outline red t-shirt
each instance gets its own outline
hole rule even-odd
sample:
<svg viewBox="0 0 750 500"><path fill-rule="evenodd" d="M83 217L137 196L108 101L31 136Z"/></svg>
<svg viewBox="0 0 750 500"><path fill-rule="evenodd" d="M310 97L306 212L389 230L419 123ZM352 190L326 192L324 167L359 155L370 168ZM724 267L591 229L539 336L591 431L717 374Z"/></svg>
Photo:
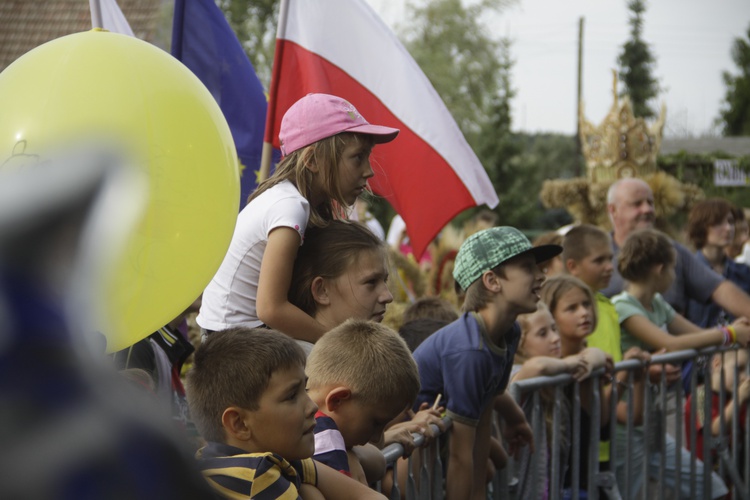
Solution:
<svg viewBox="0 0 750 500"><path fill-rule="evenodd" d="M702 385L697 387L694 393L688 396L685 402L684 411L685 447L690 450L690 426L691 404L694 395L697 399L697 414L695 419L696 437L696 456L703 461L703 428L705 424L704 420L705 386ZM719 393L712 391L711 395L712 399L711 404L711 422L721 414ZM746 416L747 404L740 408L739 428L742 433ZM731 435L733 425L729 424L724 427L730 442L732 442ZM716 450L712 451L712 463L717 464ZM732 400L725 400L726 405Z"/></svg>

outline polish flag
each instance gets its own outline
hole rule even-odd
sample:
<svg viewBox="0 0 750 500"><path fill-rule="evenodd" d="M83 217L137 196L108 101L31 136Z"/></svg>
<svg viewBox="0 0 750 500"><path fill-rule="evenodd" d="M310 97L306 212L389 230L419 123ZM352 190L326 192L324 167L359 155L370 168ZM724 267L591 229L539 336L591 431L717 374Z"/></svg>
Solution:
<svg viewBox="0 0 750 500"><path fill-rule="evenodd" d="M288 0L281 3L265 136L265 141L279 147L278 135L283 114L297 100L309 93L327 93L346 98L371 123L399 128L401 132L393 142L376 146L371 159L375 175L370 182L373 191L386 199L404 219L415 255L420 256L430 242L451 219L465 209L482 204L495 207L498 199L486 172L433 86L395 35L364 0Z"/></svg>

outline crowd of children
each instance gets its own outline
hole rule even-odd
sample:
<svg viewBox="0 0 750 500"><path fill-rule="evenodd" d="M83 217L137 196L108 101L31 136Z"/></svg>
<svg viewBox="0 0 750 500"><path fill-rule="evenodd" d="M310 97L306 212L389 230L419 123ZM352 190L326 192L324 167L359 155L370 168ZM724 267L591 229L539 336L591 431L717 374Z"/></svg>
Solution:
<svg viewBox="0 0 750 500"><path fill-rule="evenodd" d="M444 489L448 500L487 499L488 479L512 457L517 498L548 498L552 490L569 499L595 488L614 499L626 489L633 498L645 483L643 461L667 463L667 486L690 471L690 451L676 449L674 437L666 436L667 448L652 452L641 429L650 378L677 381L680 367L648 367L654 353L750 342L750 322L742 316L725 325L728 314L697 303L690 306L701 326L678 314L662 297L674 278L675 250L666 235L649 228L633 231L621 247L615 269L612 238L602 228L577 224L565 234L546 235L533 246L522 232L512 227L490 227L471 234L456 252L452 272L461 306L432 296L415 301L402 316L398 333L382 323L392 299L387 245L363 224L347 220L347 211L364 191L373 172L369 159L374 145L394 140L399 130L369 124L351 104L335 96L311 93L293 105L283 118L280 134L283 157L274 174L260 185L239 216L230 247L215 277L205 290L197 320L202 332L184 390L177 376L184 355L170 360L168 347L181 344L176 322L113 357L119 369L145 368L167 397L174 397L185 419L185 401L202 443L196 454L198 468L218 496L229 498L383 498L372 486L380 481L386 493L409 467L397 466L398 475L385 464L381 449L397 442L408 456L415 449L414 432L433 439L433 426L448 434ZM704 426L715 436L744 421L750 382L744 375L748 352L742 349L714 356L710 379L686 399L686 431L697 429L698 458L704 457ZM729 205L711 200L690 218L690 235L706 263L750 288L750 270L718 253L732 241L734 219ZM507 386L534 378L567 374L564 385L512 398ZM624 290L610 300L601 293L616 271L627 281ZM710 423L690 410L704 405L707 392L712 392ZM711 475L714 498L727 493L722 477ZM618 481L607 484L589 476L589 471L610 472ZM600 442L598 464L588 464L592 437ZM614 371L615 362L639 360L637 369ZM541 410L542 422L533 433L529 422ZM682 477L680 496L694 484ZM698 461L698 488L702 488L703 466ZM630 463L626 464L621 449L630 448ZM716 395L725 390L724 409Z"/></svg>

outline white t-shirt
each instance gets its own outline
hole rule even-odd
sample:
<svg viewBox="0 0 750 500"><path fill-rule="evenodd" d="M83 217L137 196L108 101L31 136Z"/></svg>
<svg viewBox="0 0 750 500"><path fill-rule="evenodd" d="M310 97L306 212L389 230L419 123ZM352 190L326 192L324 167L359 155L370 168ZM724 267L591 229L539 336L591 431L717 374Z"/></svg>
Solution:
<svg viewBox="0 0 750 500"><path fill-rule="evenodd" d="M309 203L291 182L283 181L267 190L252 201L240 212L229 248L219 269L203 293L201 308L196 320L201 327L214 331L236 326L256 327L263 324L257 317L256 301L261 262L267 243L269 233L274 229L280 227L290 227L299 232L302 242L309 217Z"/></svg>
<svg viewBox="0 0 750 500"><path fill-rule="evenodd" d="M402 217L397 213L393 218L391 222L387 233L386 240L389 246L395 248L399 248L402 242L402 238L401 237L403 232L406 228L406 224Z"/></svg>

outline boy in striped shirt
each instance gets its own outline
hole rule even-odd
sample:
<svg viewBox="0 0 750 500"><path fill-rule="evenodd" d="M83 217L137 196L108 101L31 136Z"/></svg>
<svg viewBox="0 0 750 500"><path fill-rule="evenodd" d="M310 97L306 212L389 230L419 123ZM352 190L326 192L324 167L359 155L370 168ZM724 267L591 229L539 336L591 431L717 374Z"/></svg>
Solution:
<svg viewBox="0 0 750 500"><path fill-rule="evenodd" d="M298 499L308 495L329 498L383 498L377 493L326 466L313 461L315 416L317 407L306 394L305 359L303 351L293 339L273 330L238 327L211 334L196 352L194 366L188 376L187 392L190 409L197 427L208 444L196 453L198 462L205 478L221 497L237 499Z"/></svg>

